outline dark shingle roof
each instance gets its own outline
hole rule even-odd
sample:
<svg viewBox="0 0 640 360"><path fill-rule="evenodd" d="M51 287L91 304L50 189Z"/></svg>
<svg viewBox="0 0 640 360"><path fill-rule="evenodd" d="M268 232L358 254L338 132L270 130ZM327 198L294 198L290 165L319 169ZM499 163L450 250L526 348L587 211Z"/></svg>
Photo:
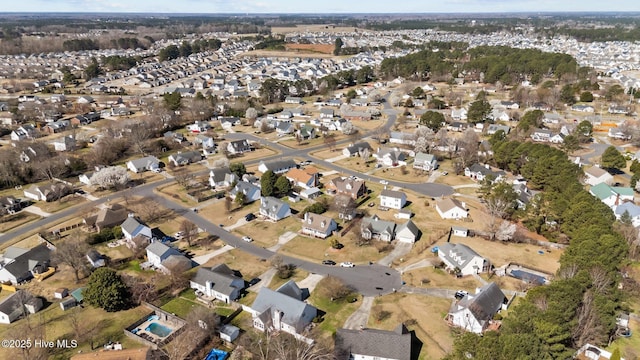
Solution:
<svg viewBox="0 0 640 360"><path fill-rule="evenodd" d="M338 329L336 334L335 347L337 360L348 360L352 354L364 355L370 357L403 360L411 360L411 353L412 337L404 325L400 324L394 331L388 331L373 329L354 330L346 329Z"/></svg>

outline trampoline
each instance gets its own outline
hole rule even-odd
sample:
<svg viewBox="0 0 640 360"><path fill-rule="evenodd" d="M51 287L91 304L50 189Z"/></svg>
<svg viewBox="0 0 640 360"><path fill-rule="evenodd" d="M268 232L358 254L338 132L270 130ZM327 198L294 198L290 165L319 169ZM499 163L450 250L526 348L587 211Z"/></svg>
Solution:
<svg viewBox="0 0 640 360"><path fill-rule="evenodd" d="M530 283L534 283L536 284L543 285L546 283L546 279L542 276L531 273L521 270L512 270L510 274L512 276L515 278L523 280Z"/></svg>

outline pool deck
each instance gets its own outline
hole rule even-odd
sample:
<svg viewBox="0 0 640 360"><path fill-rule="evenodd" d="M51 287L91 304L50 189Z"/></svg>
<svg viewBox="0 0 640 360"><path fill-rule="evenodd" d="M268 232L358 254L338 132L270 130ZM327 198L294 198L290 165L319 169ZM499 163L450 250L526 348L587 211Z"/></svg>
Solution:
<svg viewBox="0 0 640 360"><path fill-rule="evenodd" d="M145 330L150 324L155 323L162 325L172 330L172 334L177 329L169 323L161 320L153 318L153 319L149 318L144 322L137 327L138 332L137 330L134 334L138 336L157 343L163 340L167 337L171 335L171 334L164 337L161 337L157 335Z"/></svg>

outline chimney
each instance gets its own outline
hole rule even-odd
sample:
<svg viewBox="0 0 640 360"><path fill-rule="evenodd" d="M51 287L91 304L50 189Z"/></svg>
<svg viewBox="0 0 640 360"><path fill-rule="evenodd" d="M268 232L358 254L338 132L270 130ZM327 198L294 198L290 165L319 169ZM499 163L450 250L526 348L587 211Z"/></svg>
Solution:
<svg viewBox="0 0 640 360"><path fill-rule="evenodd" d="M304 216L304 220L306 221L309 220L308 212L305 212Z"/></svg>

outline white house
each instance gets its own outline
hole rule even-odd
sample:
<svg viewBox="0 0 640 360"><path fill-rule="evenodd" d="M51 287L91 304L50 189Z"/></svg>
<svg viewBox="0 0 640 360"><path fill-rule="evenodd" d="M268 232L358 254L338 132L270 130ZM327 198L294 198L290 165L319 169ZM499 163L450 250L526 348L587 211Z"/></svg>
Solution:
<svg viewBox="0 0 640 360"><path fill-rule="evenodd" d="M63 183L54 183L40 186L32 185L28 188L23 191L23 195L28 198L37 201L43 201L48 202L56 200L63 197L67 195L71 192L71 187Z"/></svg>
<svg viewBox="0 0 640 360"><path fill-rule="evenodd" d="M183 270L187 270L191 268L191 260L182 255L180 251L172 247L166 245L158 241L154 241L147 246L146 250L148 262L156 268L164 272L170 272L171 268L169 264L177 261L181 261L189 265Z"/></svg>
<svg viewBox="0 0 640 360"><path fill-rule="evenodd" d="M104 256L94 249L90 249L86 256L86 257L88 261L94 269L95 268L106 266Z"/></svg>
<svg viewBox="0 0 640 360"><path fill-rule="evenodd" d="M229 303L239 298L241 293L245 286L245 281L233 271L226 264L220 264L210 268L199 268L195 276L190 282L190 287L198 291L201 291L205 296Z"/></svg>
<svg viewBox="0 0 640 360"><path fill-rule="evenodd" d="M227 150L230 154L234 155L243 154L244 152L248 152L251 151L251 147L246 139L244 139L240 140L230 141L227 146Z"/></svg>
<svg viewBox="0 0 640 360"><path fill-rule="evenodd" d="M401 242L410 243L414 243L419 237L421 233L419 229L412 220L408 220L407 222L400 225L396 228L395 239Z"/></svg>
<svg viewBox="0 0 640 360"><path fill-rule="evenodd" d="M592 186L602 183L609 185L613 182L614 178L610 173L605 170L595 166L593 166L585 170L584 169L585 179L585 183Z"/></svg>
<svg viewBox="0 0 640 360"><path fill-rule="evenodd" d="M276 174L283 174L289 171L289 170L297 168L297 164L291 159L284 160L276 160L267 162L261 161L259 164L258 169L262 174L269 170L273 171Z"/></svg>
<svg viewBox="0 0 640 360"><path fill-rule="evenodd" d="M465 203L457 200L449 198L441 199L436 201L436 209L439 215L444 219L462 219L468 217L468 211Z"/></svg>
<svg viewBox="0 0 640 360"><path fill-rule="evenodd" d="M236 196L240 193L244 194L245 198L244 202L245 204L253 202L258 200L261 196L261 191L260 187L245 181L239 181L234 188L230 191L229 196L235 200Z"/></svg>
<svg viewBox="0 0 640 360"><path fill-rule="evenodd" d="M400 210L405 206L407 200L404 192L399 191L387 190L386 189L381 192L379 196L380 202L380 207L390 208Z"/></svg>
<svg viewBox="0 0 640 360"><path fill-rule="evenodd" d="M427 171L431 171L437 169L438 165L437 159L436 159L435 155L424 153L419 151L415 156L413 166L413 168L422 170Z"/></svg>
<svg viewBox="0 0 640 360"><path fill-rule="evenodd" d="M617 219L620 220L625 212L631 217L632 224L636 228L640 226L640 207L632 202L626 202L622 204L615 207L614 212Z"/></svg>
<svg viewBox="0 0 640 360"><path fill-rule="evenodd" d="M152 171L159 168L160 161L155 157L153 156L147 156L139 159L131 160L127 162L127 168L134 173L138 173L148 171Z"/></svg>
<svg viewBox="0 0 640 360"><path fill-rule="evenodd" d="M130 216L120 225L123 233L126 239L131 240L135 237L140 235L145 237L148 239L152 239L152 233L151 229L147 226L141 223L133 217Z"/></svg>
<svg viewBox="0 0 640 360"><path fill-rule="evenodd" d="M607 205L612 208L616 206L621 205L625 202L634 202L634 189L627 187L614 187L610 186L605 183L600 183L590 188L589 192L600 200Z"/></svg>
<svg viewBox="0 0 640 360"><path fill-rule="evenodd" d="M52 143L55 151L69 151L74 150L76 145L76 141L72 134L67 136L64 136L53 141Z"/></svg>
<svg viewBox="0 0 640 360"><path fill-rule="evenodd" d="M478 289L475 295L468 294L463 299L452 305L447 316L447 321L451 324L473 333L480 334L488 327L495 314L502 309L506 309L507 299L499 287L494 283L490 283Z"/></svg>
<svg viewBox="0 0 640 360"><path fill-rule="evenodd" d="M441 261L443 261L447 269L451 271L458 269L460 270L460 275L464 276L487 272L490 268L490 262L478 254L473 250L464 244L444 243L438 247L438 256Z"/></svg>
<svg viewBox="0 0 640 360"><path fill-rule="evenodd" d="M273 221L278 221L285 218L290 216L291 212L289 204L276 198L272 197L261 197L261 202L259 212L260 215Z"/></svg>
<svg viewBox="0 0 640 360"><path fill-rule="evenodd" d="M198 133L205 132L211 129L211 125L207 122L200 121L196 121L192 124L187 125L186 129L191 132L194 133Z"/></svg>
<svg viewBox="0 0 640 360"><path fill-rule="evenodd" d="M308 212L304 214L304 218L302 222L302 227L301 232L304 234L324 239L331 235L335 231L337 230L337 224L332 218L322 215Z"/></svg>
<svg viewBox="0 0 640 360"><path fill-rule="evenodd" d="M575 359L596 360L610 360L614 354L604 349L588 343L587 343L578 350L573 358ZM620 360L625 360L624 358L620 358Z"/></svg>
<svg viewBox="0 0 640 360"><path fill-rule="evenodd" d="M22 289L11 294L0 302L0 323L5 324L9 324L12 322L29 313L34 313L40 310L43 305L42 299L34 296Z"/></svg>
<svg viewBox="0 0 640 360"><path fill-rule="evenodd" d="M373 155L379 165L387 167L396 167L406 165L407 158L405 153L401 151L397 148L379 148Z"/></svg>
<svg viewBox="0 0 640 360"><path fill-rule="evenodd" d="M225 188L230 186L235 182L239 180L236 174L230 171L229 167L223 167L221 168L215 168L210 171L209 178L209 183L212 188Z"/></svg>

